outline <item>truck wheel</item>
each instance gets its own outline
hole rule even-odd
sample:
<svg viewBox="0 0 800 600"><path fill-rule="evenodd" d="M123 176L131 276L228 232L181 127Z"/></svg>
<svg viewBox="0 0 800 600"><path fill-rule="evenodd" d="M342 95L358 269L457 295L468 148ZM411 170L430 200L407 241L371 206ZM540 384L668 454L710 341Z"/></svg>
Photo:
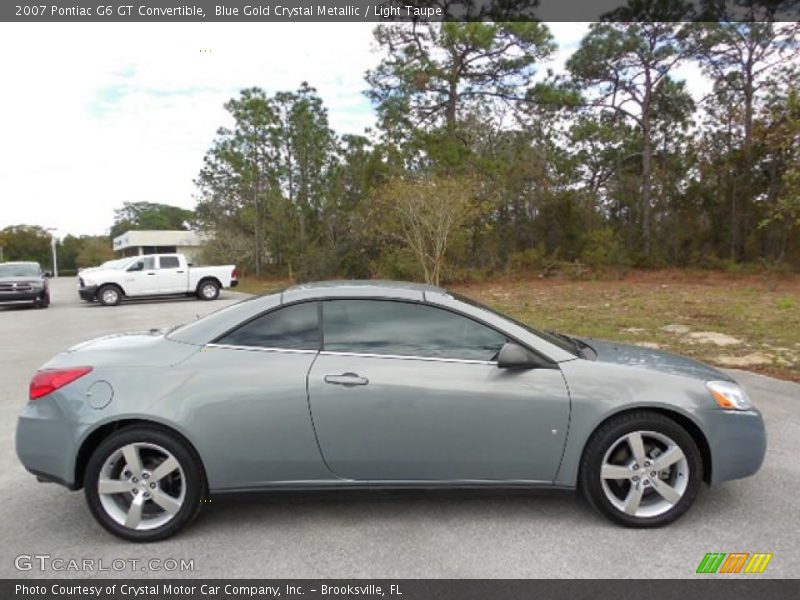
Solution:
<svg viewBox="0 0 800 600"><path fill-rule="evenodd" d="M45 308L49 307L50 303L50 299L49 292L44 292L42 296L34 301L34 307L39 308Z"/></svg>
<svg viewBox="0 0 800 600"><path fill-rule="evenodd" d="M108 284L101 287L98 292L97 296L101 304L105 306L115 306L120 303L122 296L121 290L115 285Z"/></svg>
<svg viewBox="0 0 800 600"><path fill-rule="evenodd" d="M197 295L199 299L208 301L217 299L220 292L220 286L215 280L206 280L200 282L197 289Z"/></svg>

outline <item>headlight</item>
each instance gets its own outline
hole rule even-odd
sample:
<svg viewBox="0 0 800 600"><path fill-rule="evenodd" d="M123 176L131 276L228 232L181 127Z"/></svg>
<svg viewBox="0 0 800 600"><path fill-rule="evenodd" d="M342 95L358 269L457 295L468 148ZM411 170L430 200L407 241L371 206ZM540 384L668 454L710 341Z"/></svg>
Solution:
<svg viewBox="0 0 800 600"><path fill-rule="evenodd" d="M713 398L720 407L727 410L746 410L751 409L753 405L750 399L744 390L737 384L725 381L708 381L706 385Z"/></svg>

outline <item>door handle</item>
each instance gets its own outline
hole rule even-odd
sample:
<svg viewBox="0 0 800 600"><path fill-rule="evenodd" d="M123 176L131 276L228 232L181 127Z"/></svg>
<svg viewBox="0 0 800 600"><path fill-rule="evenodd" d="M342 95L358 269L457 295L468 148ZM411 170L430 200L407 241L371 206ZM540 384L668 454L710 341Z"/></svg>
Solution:
<svg viewBox="0 0 800 600"><path fill-rule="evenodd" d="M176 273L181 274L185 273L184 272L183 270L179 270L177 271L176 272Z"/></svg>
<svg viewBox="0 0 800 600"><path fill-rule="evenodd" d="M147 275L156 275L156 273L154 272L148 272Z"/></svg>
<svg viewBox="0 0 800 600"><path fill-rule="evenodd" d="M352 386L367 385L369 382L368 378L362 377L355 373L348 372L340 375L325 375L323 380L327 383L348 386L348 387Z"/></svg>

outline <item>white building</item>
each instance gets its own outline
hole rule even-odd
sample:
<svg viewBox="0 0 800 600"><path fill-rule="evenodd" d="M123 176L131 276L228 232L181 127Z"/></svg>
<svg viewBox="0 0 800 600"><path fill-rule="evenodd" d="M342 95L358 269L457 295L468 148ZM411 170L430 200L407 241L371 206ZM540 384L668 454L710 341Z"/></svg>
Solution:
<svg viewBox="0 0 800 600"><path fill-rule="evenodd" d="M176 230L131 230L113 239L113 250L121 257L162 253L183 253L189 262L197 262L202 243L202 238L197 232Z"/></svg>

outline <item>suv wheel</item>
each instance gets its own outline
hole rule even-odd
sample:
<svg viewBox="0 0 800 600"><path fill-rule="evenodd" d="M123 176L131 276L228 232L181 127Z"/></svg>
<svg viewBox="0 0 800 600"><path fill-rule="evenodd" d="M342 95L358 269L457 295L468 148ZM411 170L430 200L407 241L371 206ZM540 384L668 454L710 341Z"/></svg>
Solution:
<svg viewBox="0 0 800 600"><path fill-rule="evenodd" d="M632 527L652 527L665 525L676 520L688 510L697 496L702 478L703 465L699 449L690 434L673 420L661 414L647 411L638 411L613 418L596 431L585 449L581 464L580 487L591 505L617 523Z"/></svg>
<svg viewBox="0 0 800 600"><path fill-rule="evenodd" d="M196 454L181 440L161 429L139 426L124 429L104 440L89 459L83 482L87 502L94 517L104 528L123 539L139 542L157 541L171 536L190 523L199 512L206 487L203 471Z"/></svg>

